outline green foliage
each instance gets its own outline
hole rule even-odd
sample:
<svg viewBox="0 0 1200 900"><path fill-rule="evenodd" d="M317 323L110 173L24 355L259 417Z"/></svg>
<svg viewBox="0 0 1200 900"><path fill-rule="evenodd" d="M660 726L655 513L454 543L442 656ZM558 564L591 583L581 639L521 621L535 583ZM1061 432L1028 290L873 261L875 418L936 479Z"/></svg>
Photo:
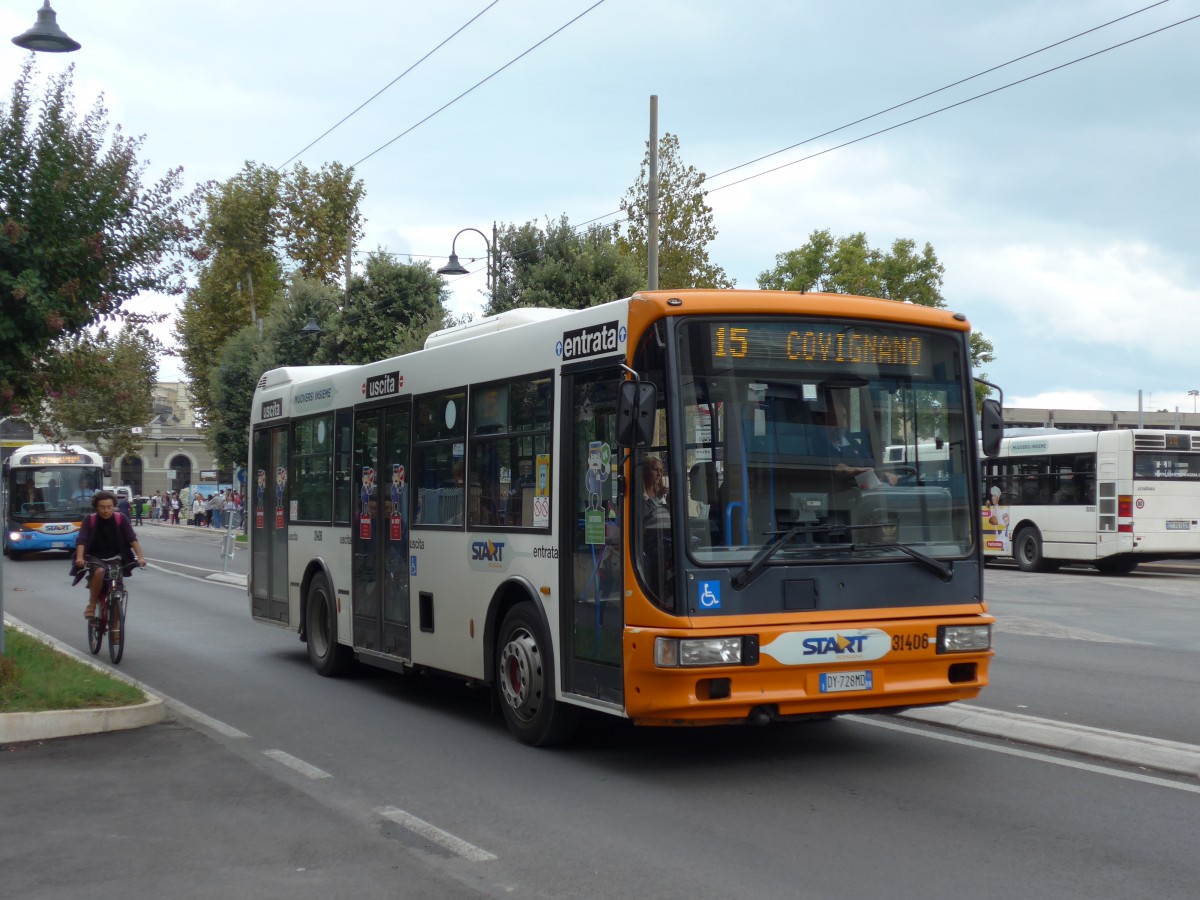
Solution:
<svg viewBox="0 0 1200 900"><path fill-rule="evenodd" d="M679 138L667 132L659 141L658 175L659 185L659 285L664 288L732 288L733 283L724 270L709 260L707 247L717 235L711 208L705 200L706 193L702 188L706 175L681 161ZM620 239L621 246L635 256L641 273L646 273L648 265L647 233L649 217L649 150L647 150L637 181L630 187L621 203L621 208L626 214L625 233Z"/></svg>
<svg viewBox="0 0 1200 900"><path fill-rule="evenodd" d="M349 307L341 308L341 292L318 280L294 276L260 328L248 324L215 352L206 390L210 400L207 434L209 447L220 462L233 465L244 463L248 456L247 433L254 391L263 372L277 367L315 365L356 365L420 349L429 333L447 324L443 283L427 263L403 264L380 252L369 255L363 274L352 278ZM323 330L319 335L304 335L300 331L312 316Z"/></svg>
<svg viewBox="0 0 1200 900"><path fill-rule="evenodd" d="M47 91L40 101L33 99L34 65L31 57L13 87L10 102L0 106L0 415L36 407L47 393L55 342L102 322L126 321L139 326L162 317L135 315L122 308L124 303L143 291L178 294L183 288L182 248L190 233L187 223L195 198L175 196L183 180L177 168L153 184L143 184L147 164L138 160L142 140L124 136L118 127L109 137L107 112L99 100L82 119L75 113L72 89L73 67L50 79Z"/></svg>
<svg viewBox="0 0 1200 900"><path fill-rule="evenodd" d="M758 284L762 289L843 293L884 298L944 309L947 304L941 291L944 269L929 242L917 253L915 241L904 238L895 240L889 252L871 248L863 232L836 239L828 229L813 231L804 246L777 255L775 268L760 273ZM971 362L976 369L994 360L994 346L979 331L970 334ZM977 386L977 400L988 394L987 387ZM976 371L977 376L986 378L986 373Z"/></svg>
<svg viewBox="0 0 1200 900"><path fill-rule="evenodd" d="M630 251L619 246L610 229L594 225L581 233L570 225L564 214L557 222L547 221L545 231L532 221L520 226L508 225L499 230L497 239L501 270L496 293L485 310L490 315L519 306L582 309L630 295L644 284L643 271Z"/></svg>
<svg viewBox="0 0 1200 900"><path fill-rule="evenodd" d="M141 437L132 433L132 428L145 425L153 415L152 398L157 376L158 343L145 328L128 324L113 338L102 328L95 333L83 333L60 341L48 367L49 396L34 417L38 430L55 441L64 441L71 437L82 437L110 462L140 449Z"/></svg>
<svg viewBox="0 0 1200 900"><path fill-rule="evenodd" d="M299 163L287 174L265 165L247 161L240 172L229 180L206 186L201 242L194 252L198 261L196 285L188 291L177 320L175 331L184 367L200 414L209 423L215 416L210 374L217 363L219 351L236 332L258 319L266 320L288 295L284 272L289 268L304 278L332 284L339 276L350 236L357 240L363 231L358 207L364 195L363 183L339 163L329 163L315 173Z"/></svg>
<svg viewBox="0 0 1200 900"><path fill-rule="evenodd" d="M209 373L208 392L212 402L207 431L207 444L217 460L226 465L244 464L248 457L247 433L253 394L263 371L272 367L268 348L259 342L257 326L247 325L235 334L216 354L216 364Z"/></svg>
<svg viewBox="0 0 1200 900"><path fill-rule="evenodd" d="M354 179L352 170L334 161L315 173L298 163L283 184L282 205L285 212L285 246L288 257L296 262L298 275L331 284L342 277L348 244L358 242L362 236L362 218L357 207L365 194L362 182Z"/></svg>
<svg viewBox="0 0 1200 900"><path fill-rule="evenodd" d="M185 373L191 383L193 398L203 418L209 419L212 406L209 375L220 350L233 334L269 312L283 292L282 265L274 249L279 236L277 212L281 203L281 177L271 167L247 162L239 173L227 181L206 186L204 196L204 216L200 226L202 238L194 253L199 261L196 285L188 290L176 320L175 332Z"/></svg>

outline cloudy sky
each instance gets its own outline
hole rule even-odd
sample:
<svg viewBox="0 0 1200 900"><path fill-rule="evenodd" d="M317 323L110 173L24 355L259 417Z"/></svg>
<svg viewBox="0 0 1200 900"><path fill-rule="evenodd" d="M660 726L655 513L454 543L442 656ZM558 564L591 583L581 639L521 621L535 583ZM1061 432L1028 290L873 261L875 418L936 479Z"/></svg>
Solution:
<svg viewBox="0 0 1200 900"><path fill-rule="evenodd" d="M74 63L77 95L84 106L103 91L111 122L146 138L143 151L155 174L182 164L189 184L232 177L246 159L283 167L296 155L312 168L334 159L355 166L366 187L367 249L444 258L458 229L557 217L611 222L638 171L648 133L649 96L659 95L659 131L678 134L684 161L706 173L718 236L709 253L743 288L816 229L866 233L872 246L886 248L899 236L930 243L946 268L944 293L995 345L996 361L986 369L1012 406L1136 409L1139 388L1147 408L1192 410L1200 384L1200 257L1197 252L1200 193L1200 0L1095 0L1056 4L1007 0L810 2L806 0L359 0L348 4L295 0L181 2L52 0L61 27L84 45L79 53L37 56L43 75ZM41 0L3 0L0 34L14 36L32 25ZM456 311L478 310L484 278L481 273L453 283ZM444 45L322 140L303 148L444 41ZM0 77L12 84L26 53L6 42L0 53ZM484 256L483 240L468 232L459 241L460 256ZM995 70L856 124L851 123L998 66ZM168 359L159 377L179 375Z"/></svg>

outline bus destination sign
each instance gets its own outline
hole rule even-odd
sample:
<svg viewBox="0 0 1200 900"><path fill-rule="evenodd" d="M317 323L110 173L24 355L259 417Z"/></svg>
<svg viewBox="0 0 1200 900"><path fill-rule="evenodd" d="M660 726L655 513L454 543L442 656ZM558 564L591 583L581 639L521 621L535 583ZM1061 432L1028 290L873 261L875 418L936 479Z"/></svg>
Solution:
<svg viewBox="0 0 1200 900"><path fill-rule="evenodd" d="M67 453L50 453L28 454L22 457L19 464L25 466L79 465L90 463L90 459L77 453Z"/></svg>
<svg viewBox="0 0 1200 900"><path fill-rule="evenodd" d="M823 369L834 368L888 370L901 370L915 374L929 374L933 364L925 336L906 331L830 324L801 324L778 322L748 322L744 324L712 325L709 330L711 355L714 361L724 366L762 365L789 366L812 364Z"/></svg>

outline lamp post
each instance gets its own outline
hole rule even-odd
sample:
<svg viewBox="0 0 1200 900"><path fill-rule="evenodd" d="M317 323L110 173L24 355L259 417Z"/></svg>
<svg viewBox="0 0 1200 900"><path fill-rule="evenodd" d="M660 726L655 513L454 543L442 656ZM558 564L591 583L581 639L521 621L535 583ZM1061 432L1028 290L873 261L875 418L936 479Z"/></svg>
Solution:
<svg viewBox="0 0 1200 900"><path fill-rule="evenodd" d="M22 34L12 38L12 43L21 48L38 52L70 52L80 49L81 45L60 29L56 22L56 14L50 6L49 0L44 0L43 7L38 11L36 24ZM0 657L6 654L4 630L4 578L2 558L0 554Z"/></svg>
<svg viewBox="0 0 1200 900"><path fill-rule="evenodd" d="M1200 389L1192 389L1187 392L1189 396L1193 397L1193 413L1195 414L1197 411L1197 396L1200 396Z"/></svg>
<svg viewBox="0 0 1200 900"><path fill-rule="evenodd" d="M12 43L25 49L42 52L72 52L80 49L81 44L68 36L57 24L55 11L51 8L49 0L44 0L43 7L38 11L35 25L22 34L12 38Z"/></svg>
<svg viewBox="0 0 1200 900"><path fill-rule="evenodd" d="M471 227L461 229L452 240L452 250L447 264L436 271L438 275L465 275L470 273L460 262L456 253L456 238L465 232L470 231L477 233L484 239L488 254L488 270L489 274L491 303L495 303L498 284L498 248L494 247L496 237L495 226L493 226L493 238L490 242L485 234L478 229Z"/></svg>

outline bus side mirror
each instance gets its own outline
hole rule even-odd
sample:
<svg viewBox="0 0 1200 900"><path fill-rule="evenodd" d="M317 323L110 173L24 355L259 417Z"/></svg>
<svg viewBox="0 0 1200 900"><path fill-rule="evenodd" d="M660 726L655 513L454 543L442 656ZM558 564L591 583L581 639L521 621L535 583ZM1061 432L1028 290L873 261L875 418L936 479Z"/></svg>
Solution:
<svg viewBox="0 0 1200 900"><path fill-rule="evenodd" d="M653 439L653 427L656 415L656 389L653 383L627 380L620 383L618 389L617 424L617 442L619 446L630 448L649 447Z"/></svg>
<svg viewBox="0 0 1200 900"><path fill-rule="evenodd" d="M993 457L999 454L1004 427L1003 422L1002 408L998 400L987 398L982 401L980 419L981 437L984 456Z"/></svg>

